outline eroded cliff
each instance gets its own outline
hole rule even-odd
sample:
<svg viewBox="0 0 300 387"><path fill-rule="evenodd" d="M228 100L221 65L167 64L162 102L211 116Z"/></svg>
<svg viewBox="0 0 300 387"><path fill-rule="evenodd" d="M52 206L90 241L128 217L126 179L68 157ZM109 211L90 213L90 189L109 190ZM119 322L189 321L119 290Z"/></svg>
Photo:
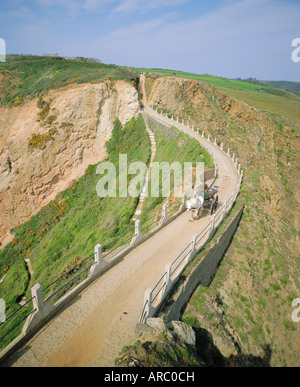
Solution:
<svg viewBox="0 0 300 387"><path fill-rule="evenodd" d="M102 160L105 156L105 143L110 138L115 117L118 117L123 124L133 117L139 110L138 94L135 88L128 83L121 81L106 80L105 82L93 84L72 85L56 90L52 90L47 94L34 99L21 106L15 107L1 107L0 113L0 240L2 247L13 238L8 230L26 221L46 204L55 198L58 193L66 188L75 179L82 175L89 164L94 164Z"/></svg>

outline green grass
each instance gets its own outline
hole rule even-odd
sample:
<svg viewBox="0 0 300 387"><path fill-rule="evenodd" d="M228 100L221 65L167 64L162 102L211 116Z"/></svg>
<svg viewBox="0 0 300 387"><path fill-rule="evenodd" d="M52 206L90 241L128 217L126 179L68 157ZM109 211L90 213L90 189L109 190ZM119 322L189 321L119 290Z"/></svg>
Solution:
<svg viewBox="0 0 300 387"><path fill-rule="evenodd" d="M76 84L102 81L108 78L119 80L124 80L129 82L137 77L137 73L128 69L125 69L115 65L108 65L100 63L95 63L83 62L76 60L68 60L61 58L52 58L36 56L25 56L13 55L7 57L6 63L0 63L0 81L2 76L0 98L0 105L18 105L29 99L36 97L42 92L46 92L51 89L55 89L72 84Z"/></svg>
<svg viewBox="0 0 300 387"><path fill-rule="evenodd" d="M214 168L214 162L212 157L205 148L204 148L195 140L184 134L174 127L169 128L171 129L166 129L160 130L156 128L155 133L155 137L157 150L154 162L167 162L171 164L174 162L179 162L183 166L185 162L192 162L195 167L197 162L203 162L206 169ZM161 210L162 204L166 199L160 190L160 196L156 198L154 197L150 197L146 198L141 221L143 222L150 217ZM174 174L172 172L171 174L170 184L171 192L174 186ZM160 174L160 188L162 185L162 174ZM172 201L176 201L181 198L172 198ZM173 210L178 210L180 203ZM151 179L149 185L151 188Z"/></svg>
<svg viewBox="0 0 300 387"><path fill-rule="evenodd" d="M249 105L264 111L283 115L300 124L300 96L291 90L281 89L270 84L261 82L242 80L235 80L211 75L205 74L197 74L172 70L145 68L132 68L133 70L141 72L146 72L163 76L172 76L173 72L175 72L177 78L185 78L205 82L214 86L224 92L229 96L233 98L246 103ZM295 83L295 87L300 86ZM187 115L190 115L194 112L191 112Z"/></svg>
<svg viewBox="0 0 300 387"><path fill-rule="evenodd" d="M96 174L97 165L90 165L86 170L85 175L77 180L66 190L62 192L36 215L27 222L12 230L15 236L12 242L7 245L0 252L0 273L6 272L7 276L0 285L0 297L5 300L7 317L20 307L18 303L21 295L26 295L28 301L31 297L31 293L28 287L28 277L24 259L29 258L33 264L34 272L33 284L40 283L43 289L64 274L65 276L43 293L44 298L69 280L80 270L93 263L93 257L86 264L82 261L93 253L95 245L99 243L104 247L108 245L107 252L123 242L124 238L117 242L113 241L130 231L129 237L134 235L134 224L131 219L136 209L137 199L132 197L120 198L99 198L96 192L96 186L101 176ZM115 164L118 177L119 169L118 156L119 150L127 154L128 162L141 161L147 164L150 158L150 141L146 131L144 120L140 117L129 121L123 130L117 118L111 140L107 142L108 156L107 160ZM8 323L0 327L0 337L12 325ZM10 342L10 335L5 341L0 343L0 347ZM75 265L79 265L77 269L65 274ZM21 315L30 312L29 308L25 308ZM20 329L13 332L14 337L19 333ZM68 286L64 291L70 290ZM61 291L57 296L62 296Z"/></svg>
<svg viewBox="0 0 300 387"><path fill-rule="evenodd" d="M167 76L171 77L175 71L177 78L181 78L192 79L209 83L219 88L230 88L238 90L249 91L289 97L292 93L293 96L294 94L287 90L283 90L272 86L265 83L245 80L235 80L207 74L199 74L179 71L173 70L160 69L148 68L132 68L133 70L141 72L146 72L154 74L158 74L162 76Z"/></svg>

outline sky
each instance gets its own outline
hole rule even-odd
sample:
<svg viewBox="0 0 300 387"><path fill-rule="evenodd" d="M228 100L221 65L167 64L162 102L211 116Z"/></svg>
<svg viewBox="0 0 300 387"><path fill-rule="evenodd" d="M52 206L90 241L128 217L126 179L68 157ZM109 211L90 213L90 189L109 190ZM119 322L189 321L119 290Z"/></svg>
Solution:
<svg viewBox="0 0 300 387"><path fill-rule="evenodd" d="M300 0L0 0L0 38L5 40L7 54L18 53L39 55L57 53L62 56L81 56L98 58L105 63L137 67L160 68L185 71L200 74L208 74L230 78L245 78L252 77L261 80L273 80L300 81L300 62L292 61L292 53L297 47L292 47L292 43L296 38L300 38Z"/></svg>

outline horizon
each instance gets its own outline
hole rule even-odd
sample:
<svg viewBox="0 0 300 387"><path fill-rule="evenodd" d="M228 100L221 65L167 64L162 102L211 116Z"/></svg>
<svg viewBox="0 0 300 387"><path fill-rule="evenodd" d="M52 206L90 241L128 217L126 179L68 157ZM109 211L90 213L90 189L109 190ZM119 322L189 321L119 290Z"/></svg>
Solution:
<svg viewBox="0 0 300 387"><path fill-rule="evenodd" d="M84 57L81 55L74 57L61 56L58 52L53 54L48 54L49 55L53 55L58 54L59 58L71 60L77 60L77 58L92 59L96 60L95 64L96 63L101 63L105 65L112 65L120 67L126 67L138 70L157 70L159 73L159 70L164 71L168 71L178 73L185 73L195 75L206 76L238 81L252 81L260 83L267 82L275 82L300 83L300 81L288 81L284 79L280 79L276 80L272 79L258 79L251 77L246 78L242 78L236 77L232 78L205 73L188 72L184 70L174 69L170 69L158 67L154 68L141 67L121 65L117 64L111 64L102 62L99 58L91 57ZM26 53L7 53L6 58L10 56L37 56L43 58L52 58L52 56L47 56L47 54L42 54L42 55ZM148 73L151 74L151 72Z"/></svg>
<svg viewBox="0 0 300 387"><path fill-rule="evenodd" d="M262 80L300 82L300 48L298 41L300 34L300 2L296 0L215 0L208 2L200 0L84 0L80 2L76 0L12 0L0 3L0 38L5 39L7 52L28 55L58 54L63 57L74 57L81 56L98 59L105 63L138 68L177 69L176 71L198 74L206 74L231 79L239 78L244 79L254 78ZM296 45L292 45L296 38Z"/></svg>

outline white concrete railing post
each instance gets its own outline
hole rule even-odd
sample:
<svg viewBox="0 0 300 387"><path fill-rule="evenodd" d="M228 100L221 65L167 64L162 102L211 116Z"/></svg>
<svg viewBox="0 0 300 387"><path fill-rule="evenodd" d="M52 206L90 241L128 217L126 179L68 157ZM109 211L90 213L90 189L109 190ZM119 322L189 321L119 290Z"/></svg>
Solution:
<svg viewBox="0 0 300 387"><path fill-rule="evenodd" d="M42 288L40 284L36 284L31 288L33 307L34 312L28 318L23 326L22 333L27 334L38 326L45 321L55 308L53 306L43 302Z"/></svg>
<svg viewBox="0 0 300 387"><path fill-rule="evenodd" d="M160 222L160 226L164 224L168 219L167 211L168 205L167 203L163 205L162 212L162 218Z"/></svg>
<svg viewBox="0 0 300 387"><path fill-rule="evenodd" d="M171 272L172 264L168 263L165 267L165 278L164 285L159 296L159 301L161 302L164 298L166 294L168 294L169 291L172 286L171 276Z"/></svg>
<svg viewBox="0 0 300 387"><path fill-rule="evenodd" d="M211 230L210 235L213 235L215 230L215 215L213 214L211 218L212 218L211 223L211 228L212 226Z"/></svg>
<svg viewBox="0 0 300 387"><path fill-rule="evenodd" d="M31 291L33 299L33 309L37 310L35 311L37 312L41 312L44 306L43 303L42 289L40 284L35 284L31 289Z"/></svg>
<svg viewBox="0 0 300 387"><path fill-rule="evenodd" d="M102 248L101 244L97 244L94 248L95 260L94 265L91 267L90 272L90 277L96 276L109 264L105 261L104 260L102 254Z"/></svg>
<svg viewBox="0 0 300 387"><path fill-rule="evenodd" d="M144 236L141 231L141 227L140 220L136 220L135 223L135 233L134 237L133 237L130 245L132 246L133 245L139 242L143 239Z"/></svg>
<svg viewBox="0 0 300 387"><path fill-rule="evenodd" d="M152 289L150 288L145 291L144 300L144 304L145 308L143 312L142 321L142 323L146 324L147 323L147 319L152 317L154 310L154 309L152 306Z"/></svg>
<svg viewBox="0 0 300 387"><path fill-rule="evenodd" d="M187 255L185 262L186 265L192 261L196 255L197 254L196 245L196 239L197 239L196 235L193 235L191 242L192 248L191 253Z"/></svg>
<svg viewBox="0 0 300 387"><path fill-rule="evenodd" d="M186 195L187 194L183 193L181 206L180 207L180 211L181 211L185 208L186 204Z"/></svg>
<svg viewBox="0 0 300 387"><path fill-rule="evenodd" d="M216 160L217 159L214 159L215 167L214 177L217 178L218 176L218 164Z"/></svg>
<svg viewBox="0 0 300 387"><path fill-rule="evenodd" d="M227 214L227 202L225 202L224 205L224 212L223 216L222 221L226 218Z"/></svg>
<svg viewBox="0 0 300 387"><path fill-rule="evenodd" d="M241 170L240 177L240 183L242 181L243 177L243 170Z"/></svg>

